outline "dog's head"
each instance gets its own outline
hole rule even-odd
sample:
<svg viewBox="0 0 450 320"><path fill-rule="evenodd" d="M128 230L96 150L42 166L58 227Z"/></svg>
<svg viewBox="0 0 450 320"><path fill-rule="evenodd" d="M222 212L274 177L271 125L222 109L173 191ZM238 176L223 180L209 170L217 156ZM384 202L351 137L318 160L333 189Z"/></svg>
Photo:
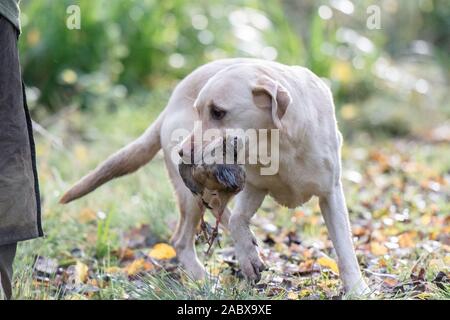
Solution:
<svg viewBox="0 0 450 320"><path fill-rule="evenodd" d="M180 155L199 153L204 154L205 152L197 149L197 145L201 145L202 150L208 147L212 143L221 144L215 139L233 139L238 138L226 136L225 130L232 129L244 130L253 129L283 129L285 124L283 118L292 99L288 89L281 82L271 78L267 71L263 70L258 65L241 63L227 68L213 76L204 86L199 93L194 103L194 108L198 114L199 124L195 126L190 136L188 136L180 146ZM202 141L198 141L197 136L201 136ZM197 133L202 130L202 134Z"/></svg>

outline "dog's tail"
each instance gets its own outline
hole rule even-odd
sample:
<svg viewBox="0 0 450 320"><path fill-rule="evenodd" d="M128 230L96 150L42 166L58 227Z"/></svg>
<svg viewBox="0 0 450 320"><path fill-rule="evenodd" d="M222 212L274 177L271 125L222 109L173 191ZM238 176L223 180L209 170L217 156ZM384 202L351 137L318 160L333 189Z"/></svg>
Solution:
<svg viewBox="0 0 450 320"><path fill-rule="evenodd" d="M80 180L70 189L66 192L60 200L60 203L64 204L79 198L91 192L105 183L115 178L134 172L153 159L154 155L161 149L160 135L160 131L164 116L164 111L151 126L138 138L109 157L94 170L85 176Z"/></svg>

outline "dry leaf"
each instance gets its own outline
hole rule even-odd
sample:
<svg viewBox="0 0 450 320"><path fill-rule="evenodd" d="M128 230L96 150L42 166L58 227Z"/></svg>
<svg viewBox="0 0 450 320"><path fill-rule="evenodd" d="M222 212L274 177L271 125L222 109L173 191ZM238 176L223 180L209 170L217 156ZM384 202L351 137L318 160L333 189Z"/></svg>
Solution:
<svg viewBox="0 0 450 320"><path fill-rule="evenodd" d="M88 273L89 269L87 265L79 261L77 261L75 265L72 265L66 269L66 275L68 276L67 281L69 283L73 286L79 285L86 282L88 278Z"/></svg>
<svg viewBox="0 0 450 320"><path fill-rule="evenodd" d="M120 260L133 260L135 257L134 251L132 249L128 248L120 248L120 249L113 251L113 254L117 256Z"/></svg>
<svg viewBox="0 0 450 320"><path fill-rule="evenodd" d="M450 255L446 255L444 258L444 263L448 266L450 266Z"/></svg>
<svg viewBox="0 0 450 320"><path fill-rule="evenodd" d="M383 283L390 287L394 287L398 285L399 283L397 279L391 278L385 278L383 281Z"/></svg>
<svg viewBox="0 0 450 320"><path fill-rule="evenodd" d="M321 257L318 260L317 258L317 263L321 266L329 269L333 271L334 273L339 274L339 271L338 266L334 259L328 258L330 257Z"/></svg>
<svg viewBox="0 0 450 320"><path fill-rule="evenodd" d="M382 244L378 242L371 242L370 247L370 251L371 249L372 254L377 255L384 255L388 253L388 249Z"/></svg>
<svg viewBox="0 0 450 320"><path fill-rule="evenodd" d="M354 226L352 229L353 235L359 237L360 237L366 234L368 231L367 229L361 226Z"/></svg>
<svg viewBox="0 0 450 320"><path fill-rule="evenodd" d="M313 259L309 259L305 261L300 263L299 266L299 272L302 273L308 273L313 271L313 268L315 260Z"/></svg>
<svg viewBox="0 0 450 320"><path fill-rule="evenodd" d="M76 262L75 268L76 276L78 277L79 281L83 283L87 281L88 275L88 271L89 269L87 265L79 261Z"/></svg>
<svg viewBox="0 0 450 320"><path fill-rule="evenodd" d="M297 293L293 292L289 292L287 295L287 299L290 300L298 300L299 295Z"/></svg>
<svg viewBox="0 0 450 320"><path fill-rule="evenodd" d="M414 238L414 233L410 232L406 232L398 236L399 244L400 247L403 248L411 248L415 246L415 242L413 238Z"/></svg>
<svg viewBox="0 0 450 320"><path fill-rule="evenodd" d="M419 294L415 297L420 299L422 300L425 300L433 296L432 295L432 294L428 292L423 292Z"/></svg>
<svg viewBox="0 0 450 320"><path fill-rule="evenodd" d="M154 268L153 264L152 264L144 259L145 258L141 258L136 260L135 260L126 267L125 270L128 276L133 276L139 273L139 272L148 271L152 270Z"/></svg>
<svg viewBox="0 0 450 320"><path fill-rule="evenodd" d="M155 259L161 260L170 259L176 257L176 253L175 249L171 246L167 244L163 243L158 243L153 247L149 253L149 256Z"/></svg>
<svg viewBox="0 0 450 320"><path fill-rule="evenodd" d="M299 294L299 297L302 298L309 296L312 293L311 290L307 289L302 289Z"/></svg>
<svg viewBox="0 0 450 320"><path fill-rule="evenodd" d="M125 271L121 268L116 266L112 266L112 267L105 268L105 273L110 274L115 274L120 273Z"/></svg>

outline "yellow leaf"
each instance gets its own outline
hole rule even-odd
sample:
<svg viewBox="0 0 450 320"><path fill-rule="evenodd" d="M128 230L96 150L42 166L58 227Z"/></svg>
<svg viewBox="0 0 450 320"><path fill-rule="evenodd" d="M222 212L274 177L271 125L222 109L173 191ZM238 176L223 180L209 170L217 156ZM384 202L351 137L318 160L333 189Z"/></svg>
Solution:
<svg viewBox="0 0 450 320"><path fill-rule="evenodd" d="M84 283L87 281L88 277L88 273L89 269L87 265L79 261L77 261L75 265L70 266L67 270L69 277L70 281L77 284Z"/></svg>
<svg viewBox="0 0 450 320"><path fill-rule="evenodd" d="M79 276L79 278L83 283L87 281L88 275L88 270L89 270L87 265L79 261L77 261L76 268L77 273Z"/></svg>
<svg viewBox="0 0 450 320"><path fill-rule="evenodd" d="M289 292L287 295L287 299L290 300L298 300L298 296L299 296L297 293L293 292Z"/></svg>
<svg viewBox="0 0 450 320"><path fill-rule="evenodd" d="M371 242L370 247L371 252L375 255L384 255L388 253L388 249L382 244L378 242Z"/></svg>
<svg viewBox="0 0 450 320"><path fill-rule="evenodd" d="M115 266L111 267L105 268L105 272L109 274L115 274L120 273L124 271L122 268Z"/></svg>
<svg viewBox="0 0 450 320"><path fill-rule="evenodd" d="M440 259L431 259L428 264L429 268L431 268L435 270L441 270L446 268L444 260Z"/></svg>
<svg viewBox="0 0 450 320"><path fill-rule="evenodd" d="M398 238L399 242L399 246L402 248L411 248L415 246L415 242L413 238L414 235L410 232L408 232L401 234Z"/></svg>
<svg viewBox="0 0 450 320"><path fill-rule="evenodd" d="M88 300L88 298L83 296L84 295L73 293L75 294L66 295L65 298L67 300Z"/></svg>
<svg viewBox="0 0 450 320"><path fill-rule="evenodd" d="M218 267L214 267L209 270L210 274L214 276L218 276L222 270Z"/></svg>
<svg viewBox="0 0 450 320"><path fill-rule="evenodd" d="M145 262L146 261L142 258L135 260L127 266L125 267L125 271L129 277L135 275L144 269Z"/></svg>
<svg viewBox="0 0 450 320"><path fill-rule="evenodd" d="M444 263L448 266L450 266L450 255L446 255L444 258Z"/></svg>
<svg viewBox="0 0 450 320"><path fill-rule="evenodd" d="M305 261L300 263L299 266L299 272L311 272L313 269L314 261L315 263L314 259L308 259Z"/></svg>
<svg viewBox="0 0 450 320"><path fill-rule="evenodd" d="M378 265L381 267L387 267L387 262L384 258L380 258L378 262Z"/></svg>
<svg viewBox="0 0 450 320"><path fill-rule="evenodd" d="M307 296L311 295L311 291L308 289L304 289L300 291L299 296L301 298L307 297Z"/></svg>
<svg viewBox="0 0 450 320"><path fill-rule="evenodd" d="M425 300L431 297L432 295L431 293L427 292L423 292L419 294L416 297L420 299Z"/></svg>
<svg viewBox="0 0 450 320"><path fill-rule="evenodd" d="M176 253L175 249L171 246L167 244L163 243L158 243L153 247L149 253L149 256L155 259L161 260L170 259L176 257Z"/></svg>
<svg viewBox="0 0 450 320"><path fill-rule="evenodd" d="M339 270L336 262L332 259L324 256L325 257L320 257L317 261L320 266L327 268L333 271L334 273L339 274Z"/></svg>

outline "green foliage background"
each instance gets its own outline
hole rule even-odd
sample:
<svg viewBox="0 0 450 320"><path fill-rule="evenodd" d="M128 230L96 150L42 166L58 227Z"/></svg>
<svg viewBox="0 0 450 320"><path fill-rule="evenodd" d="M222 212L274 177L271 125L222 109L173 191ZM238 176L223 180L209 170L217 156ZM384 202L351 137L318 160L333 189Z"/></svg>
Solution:
<svg viewBox="0 0 450 320"><path fill-rule="evenodd" d="M174 0L159 1L155 0L134 1L128 0L87 0L35 1L23 0L22 5L23 32L20 47L25 80L31 90L30 97L34 115L39 119L68 105L75 105L87 110L107 106L118 107L124 99L140 96L139 104L145 104L147 94L169 91L177 81L198 66L211 60L227 57L246 56L276 59L283 63L304 65L329 81L335 95L338 108L345 104L344 119L357 120L351 127L394 134L406 134L416 130L414 117L423 120L423 114L434 114L428 122L419 124L422 129L435 125L435 120L450 115L447 91L449 76L449 51L450 9L445 0L427 0L351 1L302 1L204 0L196 1ZM65 26L70 14L65 11L72 4L78 5L81 13L81 30L70 30ZM370 30L365 26L369 15L366 9L371 5L379 5L381 16L381 29ZM319 6L325 6L332 11L332 19L322 19L318 13ZM344 9L349 3L353 9L351 14Z"/></svg>

